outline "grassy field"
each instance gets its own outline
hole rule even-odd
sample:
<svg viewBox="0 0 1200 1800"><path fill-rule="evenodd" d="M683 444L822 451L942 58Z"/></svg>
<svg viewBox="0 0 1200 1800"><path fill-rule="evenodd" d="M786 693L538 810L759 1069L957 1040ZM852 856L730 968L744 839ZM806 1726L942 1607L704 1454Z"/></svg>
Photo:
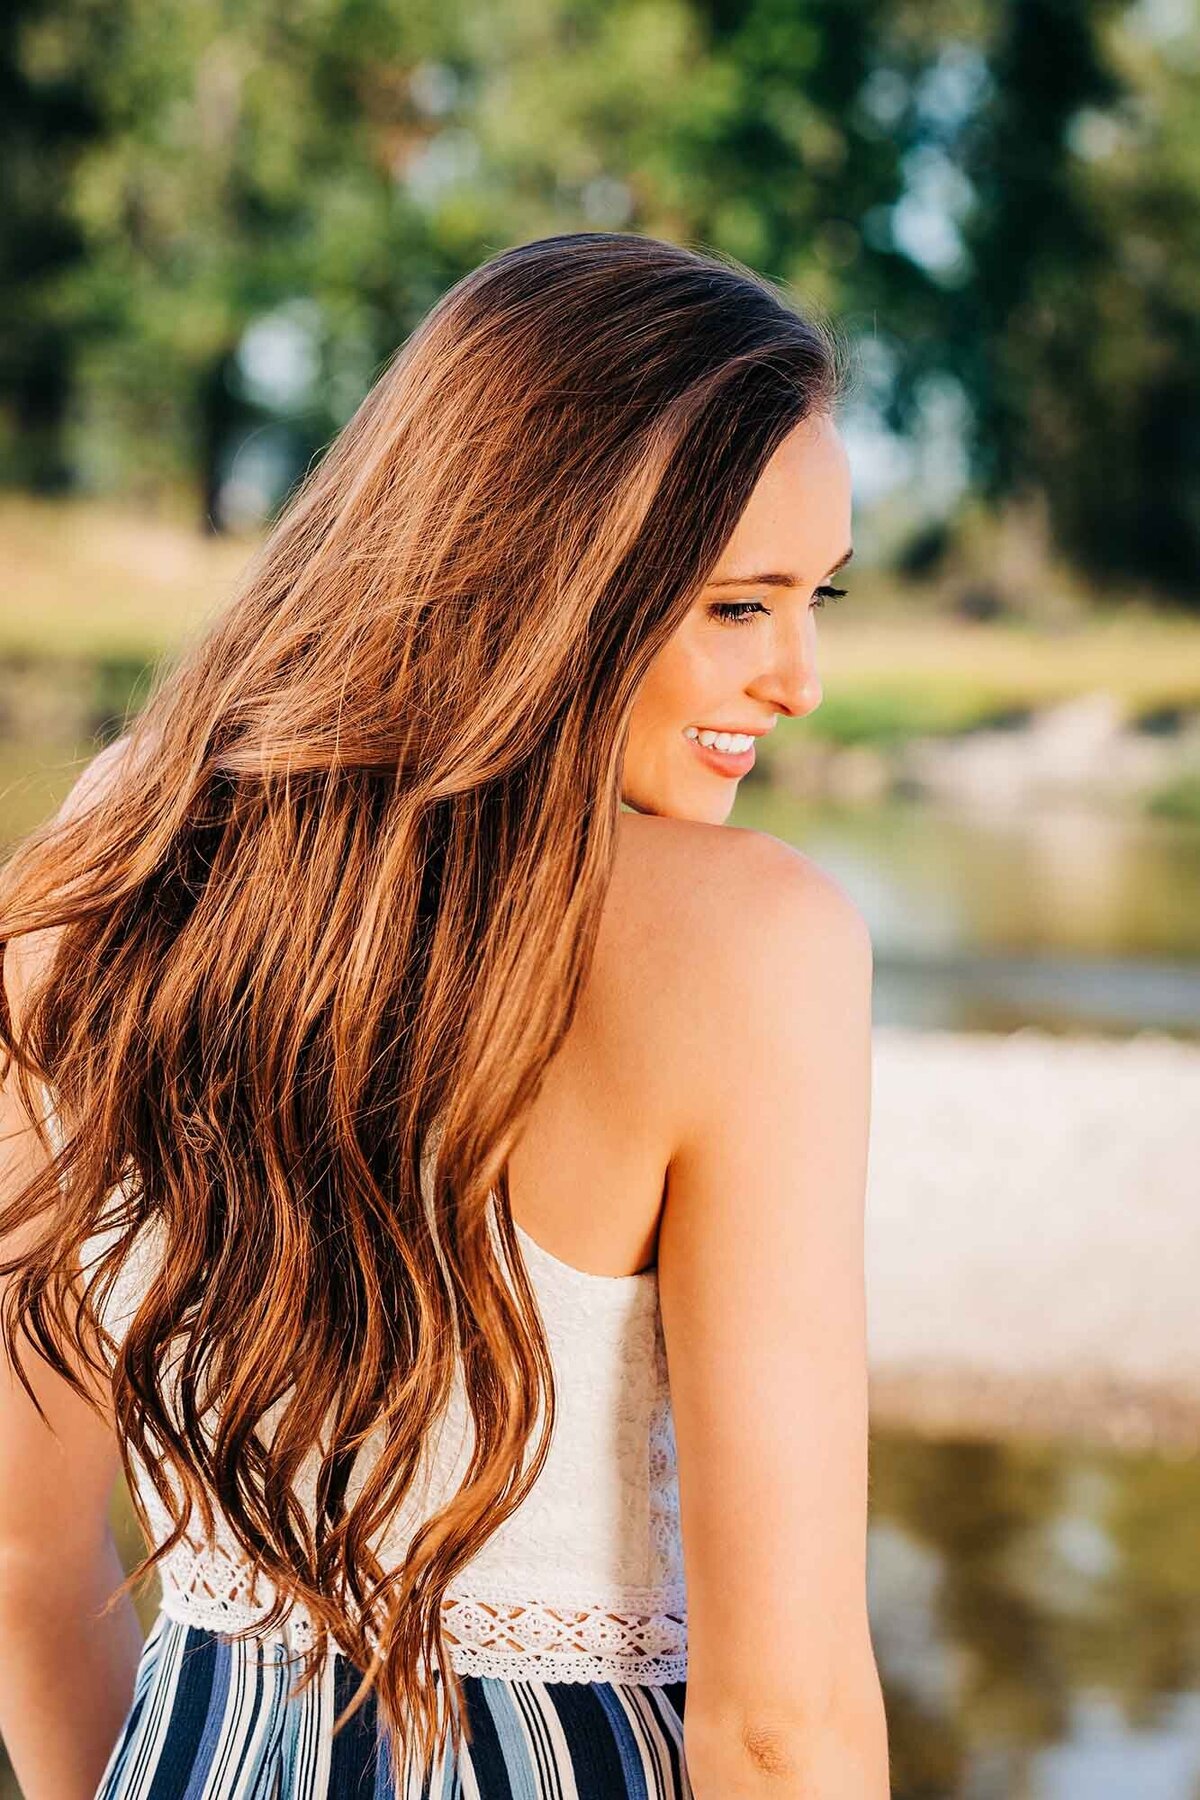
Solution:
<svg viewBox="0 0 1200 1800"><path fill-rule="evenodd" d="M250 541L207 538L180 519L149 517L130 509L92 501L53 501L10 495L0 497L0 541L4 546L9 602L0 613L0 656L152 658L173 645L227 600L255 545Z"/></svg>
<svg viewBox="0 0 1200 1800"><path fill-rule="evenodd" d="M879 578L864 570L845 601L821 614L820 640L825 699L809 728L842 741L868 741L920 731L956 730L998 714L1025 711L1083 692L1105 689L1131 714L1200 705L1200 621L1170 620L1136 605L1054 631L1012 623L979 624L947 617L914 589L909 602L892 588L880 605ZM153 517L106 502L35 500L0 496L0 533L9 570L8 603L0 616L0 659L150 659L167 651L228 600L255 547L255 541L204 538L187 517Z"/></svg>

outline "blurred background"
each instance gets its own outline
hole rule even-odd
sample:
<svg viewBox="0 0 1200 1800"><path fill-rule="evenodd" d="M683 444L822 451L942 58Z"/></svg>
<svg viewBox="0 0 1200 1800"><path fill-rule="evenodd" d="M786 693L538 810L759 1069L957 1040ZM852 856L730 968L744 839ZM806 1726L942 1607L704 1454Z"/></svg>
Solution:
<svg viewBox="0 0 1200 1800"><path fill-rule="evenodd" d="M870 1601L890 1711L897 1800L1195 1800L1200 1794L1200 1205L1200 18L1193 0L519 0L500 8L469 0L10 0L0 22L0 526L6 571L0 620L0 845L42 818L143 697L152 666L224 600L266 526L424 311L461 274L504 245L568 229L628 229L731 252L837 318L854 347L858 378L840 419L856 477L856 553L847 597L821 614L823 706L765 742L732 818L797 842L839 877L869 917L876 949L876 1078L867 1216L874 1429ZM140 1547L123 1495L113 1513L128 1566Z"/></svg>

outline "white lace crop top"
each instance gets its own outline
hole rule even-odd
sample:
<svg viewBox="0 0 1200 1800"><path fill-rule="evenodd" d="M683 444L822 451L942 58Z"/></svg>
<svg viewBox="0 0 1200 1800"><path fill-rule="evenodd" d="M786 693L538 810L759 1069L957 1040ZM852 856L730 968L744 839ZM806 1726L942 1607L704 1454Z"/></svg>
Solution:
<svg viewBox="0 0 1200 1800"><path fill-rule="evenodd" d="M686 1679L686 1618L673 1427L655 1269L624 1276L591 1275L557 1259L517 1225L517 1234L540 1308L556 1375L557 1409L547 1461L526 1500L490 1537L444 1596L443 1619L453 1666L465 1675L660 1684ZM266 1613L272 1590L261 1574L252 1589L252 1569L217 1511L215 1540L194 1546L190 1536L159 1562L163 1610L172 1618L218 1631L240 1629ZM397 1567L416 1527L454 1491L466 1466L471 1416L459 1385L442 1428L426 1446L427 1473L377 1547L383 1568ZM118 1340L153 1275L154 1254L149 1227L124 1264L104 1304L105 1326ZM158 1546L170 1534L170 1520L136 1459L137 1486ZM311 1619L297 1602L274 1632L297 1650L312 1643ZM87 1242L83 1275L111 1236L104 1227Z"/></svg>

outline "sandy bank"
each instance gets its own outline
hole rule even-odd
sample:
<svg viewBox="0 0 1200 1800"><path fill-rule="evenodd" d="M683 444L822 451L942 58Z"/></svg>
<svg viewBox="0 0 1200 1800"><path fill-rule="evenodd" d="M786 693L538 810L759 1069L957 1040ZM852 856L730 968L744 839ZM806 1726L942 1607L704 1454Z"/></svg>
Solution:
<svg viewBox="0 0 1200 1800"><path fill-rule="evenodd" d="M1123 1041L1058 1037L1030 1028L1005 1036L877 1028L867 1219L867 1264L873 1412L877 1421L942 1431L1077 1433L1118 1442L1200 1447L1200 1045L1144 1033Z"/></svg>

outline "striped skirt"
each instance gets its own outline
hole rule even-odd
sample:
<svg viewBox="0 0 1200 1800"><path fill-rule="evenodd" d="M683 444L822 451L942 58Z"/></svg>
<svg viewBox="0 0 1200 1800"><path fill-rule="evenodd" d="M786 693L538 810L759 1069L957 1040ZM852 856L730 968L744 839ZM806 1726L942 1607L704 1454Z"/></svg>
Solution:
<svg viewBox="0 0 1200 1800"><path fill-rule="evenodd" d="M289 1665L280 1646L254 1639L234 1640L157 1613L138 1665L130 1708L94 1800L544 1800L692 1800L681 1739L686 1682L658 1686L462 1676L462 1685L472 1739L455 1762L449 1745L438 1767L396 1782L386 1737L380 1732L374 1691L334 1736L331 1725L359 1686L359 1671L340 1654L329 1655L320 1676L299 1696L288 1697L299 1665Z"/></svg>

